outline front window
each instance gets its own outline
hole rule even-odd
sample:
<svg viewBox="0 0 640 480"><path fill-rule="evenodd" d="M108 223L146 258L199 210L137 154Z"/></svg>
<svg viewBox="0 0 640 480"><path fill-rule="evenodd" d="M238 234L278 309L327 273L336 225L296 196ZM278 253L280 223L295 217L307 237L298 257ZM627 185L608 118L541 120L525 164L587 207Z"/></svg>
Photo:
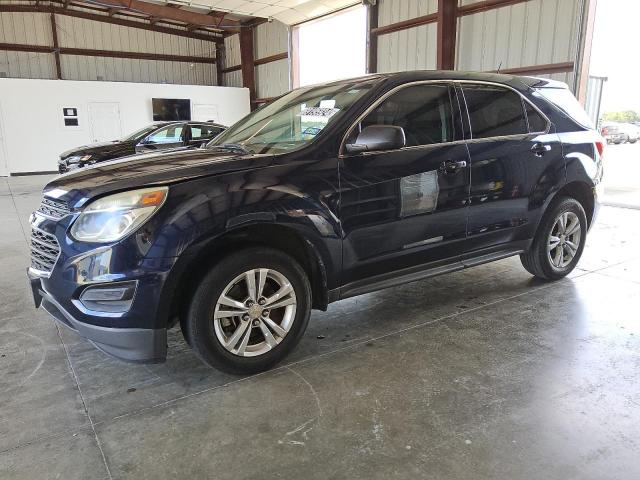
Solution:
<svg viewBox="0 0 640 480"><path fill-rule="evenodd" d="M149 125L130 134L122 138L122 141L132 141L141 139L153 131L158 128L157 125Z"/></svg>
<svg viewBox="0 0 640 480"><path fill-rule="evenodd" d="M181 124L175 124L163 128L155 132L147 138L147 143L157 144L172 143L179 143L182 139L182 135L184 126Z"/></svg>
<svg viewBox="0 0 640 480"><path fill-rule="evenodd" d="M209 143L208 147L223 146L228 143L240 147L251 153L261 154L268 153L283 153L299 149L310 143L330 124L336 121L354 102L362 97L378 80L343 82L337 84L300 88L289 93L257 110L234 125Z"/></svg>

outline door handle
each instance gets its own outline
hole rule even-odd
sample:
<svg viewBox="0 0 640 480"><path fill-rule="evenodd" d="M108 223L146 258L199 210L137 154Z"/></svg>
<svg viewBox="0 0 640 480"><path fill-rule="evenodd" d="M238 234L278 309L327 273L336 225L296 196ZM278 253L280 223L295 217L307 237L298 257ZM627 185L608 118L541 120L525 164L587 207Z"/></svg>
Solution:
<svg viewBox="0 0 640 480"><path fill-rule="evenodd" d="M457 173L460 169L464 168L468 165L466 161L444 161L440 167L440 171L445 174L453 174Z"/></svg>
<svg viewBox="0 0 640 480"><path fill-rule="evenodd" d="M532 146L531 150L536 156L541 157L547 152L551 150L551 146L541 143L536 143Z"/></svg>

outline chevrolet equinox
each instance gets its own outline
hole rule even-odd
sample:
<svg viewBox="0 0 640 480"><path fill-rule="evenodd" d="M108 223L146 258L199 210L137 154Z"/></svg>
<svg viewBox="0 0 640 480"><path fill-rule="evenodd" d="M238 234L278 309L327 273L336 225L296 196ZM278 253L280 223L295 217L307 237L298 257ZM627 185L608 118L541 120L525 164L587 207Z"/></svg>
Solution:
<svg viewBox="0 0 640 480"><path fill-rule="evenodd" d="M588 230L596 215L602 170L603 140L565 84L547 79L491 74L427 71L374 75L293 90L246 116L202 149L150 154L101 164L59 176L45 186L41 206L31 215L31 265L28 271L35 303L106 353L129 362L159 362L167 357L167 330L178 323L188 343L203 362L230 373L247 373L265 370L286 356L303 336L312 309L324 310L333 301L517 255L528 273L545 280L558 280L572 271L582 254Z"/></svg>

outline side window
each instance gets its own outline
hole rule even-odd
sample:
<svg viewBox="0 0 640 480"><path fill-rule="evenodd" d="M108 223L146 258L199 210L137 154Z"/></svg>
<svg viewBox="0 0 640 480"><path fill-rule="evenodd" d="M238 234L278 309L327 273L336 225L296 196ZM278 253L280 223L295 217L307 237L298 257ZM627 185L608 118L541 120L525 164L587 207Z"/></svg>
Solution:
<svg viewBox="0 0 640 480"><path fill-rule="evenodd" d="M464 85L463 90L468 110L473 138L483 138L523 134L529 133L522 100L520 95L513 91L502 87L479 85Z"/></svg>
<svg viewBox="0 0 640 480"><path fill-rule="evenodd" d="M390 125L402 127L405 133L407 146L418 146L452 141L455 137L454 126L450 97L451 89L446 85L415 85L399 90L384 101L362 120L361 129L371 125Z"/></svg>
<svg viewBox="0 0 640 480"><path fill-rule="evenodd" d="M182 138L183 125L170 125L159 130L155 132L148 137L148 142L157 144L168 143L173 143L180 142Z"/></svg>
<svg viewBox="0 0 640 480"><path fill-rule="evenodd" d="M194 140L207 139L215 137L219 132L220 134L220 129L216 127L207 125L191 125L191 138Z"/></svg>
<svg viewBox="0 0 640 480"><path fill-rule="evenodd" d="M529 132L545 132L547 128L547 121L532 105L525 101L524 103L528 121L529 127Z"/></svg>

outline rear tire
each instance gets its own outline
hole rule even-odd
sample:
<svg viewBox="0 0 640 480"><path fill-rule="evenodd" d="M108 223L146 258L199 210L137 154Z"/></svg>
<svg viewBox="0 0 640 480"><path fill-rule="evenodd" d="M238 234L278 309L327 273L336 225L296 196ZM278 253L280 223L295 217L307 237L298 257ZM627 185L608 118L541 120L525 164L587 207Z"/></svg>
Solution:
<svg viewBox="0 0 640 480"><path fill-rule="evenodd" d="M572 197L563 197L554 203L544 215L531 247L528 251L520 255L521 262L525 269L534 276L546 280L558 280L569 274L576 266L582 254L586 240L587 230L587 220L585 212L581 204Z"/></svg>
<svg viewBox="0 0 640 480"><path fill-rule="evenodd" d="M203 362L221 371L234 374L250 374L267 370L286 356L300 340L308 324L311 307L311 291L309 281L304 271L292 257L278 250L260 247L252 247L232 253L214 266L199 284L192 299L188 315L184 324L185 336L196 354Z"/></svg>

